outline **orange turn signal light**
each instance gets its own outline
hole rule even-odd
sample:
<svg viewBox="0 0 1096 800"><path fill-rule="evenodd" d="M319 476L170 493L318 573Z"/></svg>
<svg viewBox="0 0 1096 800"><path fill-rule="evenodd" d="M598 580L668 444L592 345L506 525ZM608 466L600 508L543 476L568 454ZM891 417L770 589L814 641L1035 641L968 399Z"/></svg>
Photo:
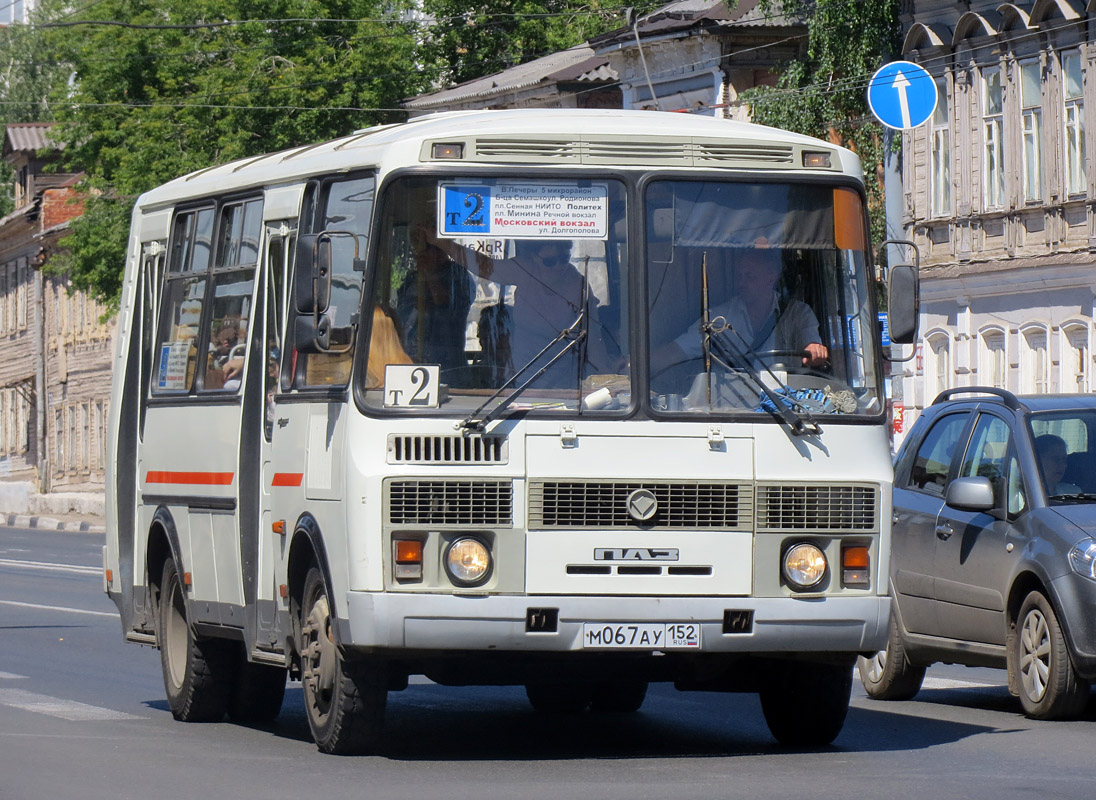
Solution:
<svg viewBox="0 0 1096 800"><path fill-rule="evenodd" d="M866 546L851 546L843 548L842 555L842 560L843 568L848 569L867 569L869 566L869 548Z"/></svg>
<svg viewBox="0 0 1096 800"><path fill-rule="evenodd" d="M396 563L401 564L421 564L423 559L423 542L416 540L396 540Z"/></svg>

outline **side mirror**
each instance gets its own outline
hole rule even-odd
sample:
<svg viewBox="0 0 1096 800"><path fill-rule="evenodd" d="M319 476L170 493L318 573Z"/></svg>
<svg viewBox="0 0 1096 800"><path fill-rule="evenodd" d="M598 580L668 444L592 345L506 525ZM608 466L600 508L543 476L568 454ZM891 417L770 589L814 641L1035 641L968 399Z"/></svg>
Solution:
<svg viewBox="0 0 1096 800"><path fill-rule="evenodd" d="M919 320L919 278L917 268L909 265L898 265L891 268L888 285L888 328L891 342L895 344L910 344L916 342Z"/></svg>
<svg viewBox="0 0 1096 800"><path fill-rule="evenodd" d="M954 480L948 487L945 498L945 503L949 506L960 510L976 512L984 512L993 510L996 505L993 486L989 478L985 477L965 477Z"/></svg>
<svg viewBox="0 0 1096 800"><path fill-rule="evenodd" d="M331 328L330 317L326 315L302 315L296 317L294 325L294 346L299 353L311 354L329 352L331 348Z"/></svg>
<svg viewBox="0 0 1096 800"><path fill-rule="evenodd" d="M294 259L294 302L298 314L322 314L327 310L330 300L331 274L331 236L325 232L317 234L302 235L296 240Z"/></svg>

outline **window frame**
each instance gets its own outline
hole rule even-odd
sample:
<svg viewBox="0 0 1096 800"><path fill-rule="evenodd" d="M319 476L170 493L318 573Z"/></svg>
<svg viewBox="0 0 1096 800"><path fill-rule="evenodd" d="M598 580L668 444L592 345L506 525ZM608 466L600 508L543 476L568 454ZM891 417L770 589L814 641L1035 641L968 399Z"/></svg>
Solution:
<svg viewBox="0 0 1096 800"><path fill-rule="evenodd" d="M1003 115L1005 95L1001 66L984 67L981 72L982 152L983 194L982 200L983 210L992 211L1003 209L1005 203L1005 181L1003 131ZM989 106L990 76L996 76L996 81L1000 95L999 108L991 113ZM992 172L989 167L991 160L994 165Z"/></svg>
<svg viewBox="0 0 1096 800"><path fill-rule="evenodd" d="M1080 48L1061 52L1060 59L1061 92L1062 98L1063 162L1065 194L1069 197L1083 196L1088 190L1084 108L1084 60ZM1076 60L1079 94L1069 95L1068 62Z"/></svg>
<svg viewBox="0 0 1096 800"><path fill-rule="evenodd" d="M166 332L175 309L169 295L176 283L198 279L204 282L201 292L201 308L197 323L197 332L191 343L196 350L193 371L184 389L162 389L157 386L157 369L150 370L147 392L150 402L176 402L184 398L192 399L198 396L239 402L239 389L209 388L205 386L205 366L201 354L209 352L213 309L218 278L250 271L251 290L249 295L252 309L257 274L262 258L265 232L263 221L266 196L260 191L243 194L203 199L175 207L169 229L164 270L160 277L153 344L152 361L158 362L167 339ZM258 205L257 218L256 262L249 264L222 264L225 246L221 235L227 209L244 208L253 203ZM202 211L212 211L208 250L203 267L195 269L194 246L199 229L197 225L186 233L190 248L184 250L179 238L179 225L184 216L193 214L196 223ZM251 335L253 321L249 321L247 336ZM187 374L191 370L188 358Z"/></svg>
<svg viewBox="0 0 1096 800"><path fill-rule="evenodd" d="M1016 66L1020 91L1021 171L1021 195L1024 203L1042 203L1045 196L1045 185L1042 132L1042 65L1037 57L1018 61ZM1035 97L1029 95L1027 77L1031 69L1035 71L1037 91Z"/></svg>
<svg viewBox="0 0 1096 800"><path fill-rule="evenodd" d="M930 216L936 218L950 216L952 208L950 134L950 104L948 96L948 84L946 79L939 79L937 83L938 102L931 119L929 134L930 162Z"/></svg>

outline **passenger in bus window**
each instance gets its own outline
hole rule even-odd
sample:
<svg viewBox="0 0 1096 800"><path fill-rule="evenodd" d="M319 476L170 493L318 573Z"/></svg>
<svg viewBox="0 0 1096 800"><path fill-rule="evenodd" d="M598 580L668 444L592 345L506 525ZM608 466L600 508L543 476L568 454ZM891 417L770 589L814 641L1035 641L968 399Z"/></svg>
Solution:
<svg viewBox="0 0 1096 800"><path fill-rule="evenodd" d="M466 367L465 343L469 312L476 295L475 282L465 267L451 260L438 246L430 244L422 235L412 234L414 265L404 278L397 292L397 312L402 328L404 349L417 363L438 364L443 371Z"/></svg>
<svg viewBox="0 0 1096 800"><path fill-rule="evenodd" d="M590 315L587 327L590 334L586 345L590 371L604 371L604 338L606 334L597 323L596 297L583 297L588 290L582 271L571 261L572 243L569 239L540 238L514 241L512 258L495 259L466 247L451 239L436 238L424 228L421 234L442 249L448 257L483 278L505 287L514 286L512 311L509 315L494 315L500 319L507 319L508 330L480 332L480 338L491 340L496 352L507 352L511 362L502 369L507 375L525 365L566 328L575 323L580 313L588 304ZM558 371L573 375L573 368L565 366Z"/></svg>
<svg viewBox="0 0 1096 800"><path fill-rule="evenodd" d="M768 363L781 360L781 356L799 357L803 366L815 368L826 366L829 355L827 347L822 344L818 320L812 309L805 302L783 296L778 287L782 272L782 257L779 249L756 247L737 252L731 265L733 272L733 290L729 297L709 297L709 319L717 322L721 316L729 329L723 335L732 350L750 350ZM703 357L702 321L698 319L676 338L652 349L652 369L655 374L675 364ZM714 250L707 253L709 270L722 270L727 267L725 251Z"/></svg>

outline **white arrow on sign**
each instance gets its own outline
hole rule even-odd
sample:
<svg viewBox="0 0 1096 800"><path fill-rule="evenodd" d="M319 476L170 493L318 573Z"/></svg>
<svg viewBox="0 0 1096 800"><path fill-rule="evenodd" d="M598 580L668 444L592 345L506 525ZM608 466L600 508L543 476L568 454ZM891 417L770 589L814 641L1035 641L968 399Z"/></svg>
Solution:
<svg viewBox="0 0 1096 800"><path fill-rule="evenodd" d="M898 93L903 126L905 128L911 128L911 121L907 91L910 85L910 81L905 76L900 69L893 79L892 86Z"/></svg>

